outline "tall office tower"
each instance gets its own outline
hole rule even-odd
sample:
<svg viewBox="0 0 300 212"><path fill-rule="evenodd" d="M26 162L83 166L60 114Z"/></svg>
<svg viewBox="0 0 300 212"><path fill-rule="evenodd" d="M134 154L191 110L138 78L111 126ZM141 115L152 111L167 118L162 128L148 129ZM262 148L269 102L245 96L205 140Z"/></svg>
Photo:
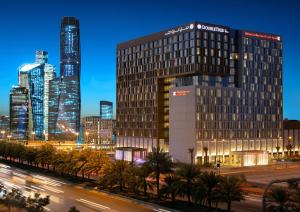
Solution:
<svg viewBox="0 0 300 212"><path fill-rule="evenodd" d="M81 98L80 93L80 68L81 64L80 51L80 37L79 22L76 18L72 17L64 17L61 23L60 40L60 78L61 83L60 87L58 115L57 126L62 126L69 129L72 133L78 133L80 129Z"/></svg>
<svg viewBox="0 0 300 212"><path fill-rule="evenodd" d="M9 125L10 121L9 116L0 116L0 138L7 138L7 137L10 133L10 129Z"/></svg>
<svg viewBox="0 0 300 212"><path fill-rule="evenodd" d="M29 137L33 136L39 139L48 139L48 111L49 89L49 81L55 77L55 67L48 63L48 53L45 51L36 51L36 58L35 63L22 65L19 69L19 86L24 87L29 91Z"/></svg>
<svg viewBox="0 0 300 212"><path fill-rule="evenodd" d="M100 118L103 119L113 119L113 103L108 101L100 101Z"/></svg>
<svg viewBox="0 0 300 212"><path fill-rule="evenodd" d="M230 27L196 22L185 25L119 44L117 50L117 146L122 147L140 147L149 150L157 146L167 149L175 161L190 162L190 155L188 149L194 149L193 156L194 161L202 162L207 153L210 161L215 162L221 160L225 163L231 162L233 157L242 161L242 165L252 165L254 160L258 163L265 163L265 159L258 159L255 151L272 154L276 150L275 146L283 147L282 135L282 42L280 36L267 33L262 33L243 30L235 30Z"/></svg>
<svg viewBox="0 0 300 212"><path fill-rule="evenodd" d="M15 139L24 140L28 139L28 135L29 103L28 91L27 89L23 87L16 86L11 89L10 94L10 132L13 138Z"/></svg>
<svg viewBox="0 0 300 212"><path fill-rule="evenodd" d="M50 81L56 78L56 75L55 66L46 63L44 69L44 134L45 140L48 140L49 130L49 107L50 85Z"/></svg>

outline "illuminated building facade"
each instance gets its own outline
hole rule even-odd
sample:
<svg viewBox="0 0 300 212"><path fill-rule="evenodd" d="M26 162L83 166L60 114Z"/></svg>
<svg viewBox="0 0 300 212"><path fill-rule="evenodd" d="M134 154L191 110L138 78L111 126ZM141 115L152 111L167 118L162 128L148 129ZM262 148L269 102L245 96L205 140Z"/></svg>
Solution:
<svg viewBox="0 0 300 212"><path fill-rule="evenodd" d="M100 118L103 119L113 119L113 103L108 101L100 101Z"/></svg>
<svg viewBox="0 0 300 212"><path fill-rule="evenodd" d="M0 116L0 138L7 138L8 135L10 135L10 121L9 116Z"/></svg>
<svg viewBox="0 0 300 212"><path fill-rule="evenodd" d="M236 30L225 26L196 22L119 44L117 50L117 146L145 148L149 151L154 147L161 147L168 151L175 161L190 162L190 154L187 149L194 149L194 161L203 162L204 155L208 154L209 160L213 162L219 160L225 163L230 162L235 152L258 151L274 153L276 146L283 146L282 135L282 41L280 36L267 33L261 33L242 30ZM203 151L207 148L208 152Z"/></svg>
<svg viewBox="0 0 300 212"><path fill-rule="evenodd" d="M64 17L61 23L60 40L60 82L59 101L58 110L57 127L64 126L69 129L71 133L75 134L79 133L80 129L80 116L81 108L80 85L80 68L81 64L80 53L80 39L79 22L76 18L72 17Z"/></svg>
<svg viewBox="0 0 300 212"><path fill-rule="evenodd" d="M49 108L48 104L49 98L49 81L55 78L55 67L48 63L48 53L45 51L36 51L36 58L35 63L22 65L19 69L19 86L25 88L29 91L28 95L29 109L29 125L28 129L29 133L29 137L33 136L38 139L44 140L48 140L48 112Z"/></svg>
<svg viewBox="0 0 300 212"><path fill-rule="evenodd" d="M114 134L115 120L111 119L102 119L98 116L87 116L82 119L83 133L85 143L92 144L115 144L113 138L114 138Z"/></svg>
<svg viewBox="0 0 300 212"><path fill-rule="evenodd" d="M23 140L27 140L29 131L28 132L29 114L29 94L27 89L23 87L16 86L11 89L10 94L10 125L9 123L10 128L10 132L11 136L15 139Z"/></svg>

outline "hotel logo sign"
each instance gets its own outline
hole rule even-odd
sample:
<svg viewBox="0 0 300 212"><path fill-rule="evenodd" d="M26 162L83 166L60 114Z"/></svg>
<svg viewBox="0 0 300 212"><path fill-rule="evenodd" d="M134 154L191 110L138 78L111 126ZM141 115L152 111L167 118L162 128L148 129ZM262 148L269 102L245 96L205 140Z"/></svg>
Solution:
<svg viewBox="0 0 300 212"><path fill-rule="evenodd" d="M281 40L280 36L276 36L270 35L261 34L249 32L245 32L245 36L255 37L264 39L275 40L279 41Z"/></svg>
<svg viewBox="0 0 300 212"><path fill-rule="evenodd" d="M196 28L200 30L210 31L224 33L229 33L229 31L225 28L215 26L211 26L202 24L197 24ZM180 33L184 31L191 30L195 28L195 25L193 24L188 25L183 27L178 27L177 29L173 29L168 31L164 34L165 36L169 35L173 35L177 33Z"/></svg>
<svg viewBox="0 0 300 212"><path fill-rule="evenodd" d="M225 28L213 26L210 26L202 24L197 24L197 29L199 29L209 31L218 32L225 33L229 33L229 31Z"/></svg>
<svg viewBox="0 0 300 212"><path fill-rule="evenodd" d="M173 96L186 96L192 91L187 90L183 90L181 91L175 91L173 92Z"/></svg>

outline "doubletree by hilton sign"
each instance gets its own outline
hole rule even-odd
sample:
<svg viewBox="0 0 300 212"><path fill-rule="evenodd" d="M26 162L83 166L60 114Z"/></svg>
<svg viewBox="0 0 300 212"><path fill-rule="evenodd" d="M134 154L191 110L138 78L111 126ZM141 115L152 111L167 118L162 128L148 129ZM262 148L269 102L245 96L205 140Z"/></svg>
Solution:
<svg viewBox="0 0 300 212"><path fill-rule="evenodd" d="M229 33L227 29L225 28L215 26L211 26L203 24L197 24L196 27L197 29L201 30L217 32L225 33ZM182 32L187 30L191 30L195 28L195 25L193 24L191 24L184 27L178 27L177 29L173 29L166 32L165 35L171 35Z"/></svg>
<svg viewBox="0 0 300 212"><path fill-rule="evenodd" d="M275 40L279 41L281 40L280 36L267 35L263 34L248 32L243 33L246 35L244 36L255 37L264 39Z"/></svg>

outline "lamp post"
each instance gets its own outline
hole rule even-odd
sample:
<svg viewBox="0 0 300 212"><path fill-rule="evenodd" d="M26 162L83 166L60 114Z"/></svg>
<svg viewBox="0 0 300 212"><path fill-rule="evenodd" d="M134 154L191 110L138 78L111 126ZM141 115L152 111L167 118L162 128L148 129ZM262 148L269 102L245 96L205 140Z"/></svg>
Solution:
<svg viewBox="0 0 300 212"><path fill-rule="evenodd" d="M9 138L9 143L12 136L10 135L7 136L8 140Z"/></svg>
<svg viewBox="0 0 300 212"><path fill-rule="evenodd" d="M89 137L89 132L85 132L86 138L86 142L89 143L88 139L89 139L88 135Z"/></svg>
<svg viewBox="0 0 300 212"><path fill-rule="evenodd" d="M78 140L79 133L77 132L75 132L76 138L76 143Z"/></svg>
<svg viewBox="0 0 300 212"><path fill-rule="evenodd" d="M33 143L35 140L35 132L33 130L32 132L31 135L32 133Z"/></svg>

